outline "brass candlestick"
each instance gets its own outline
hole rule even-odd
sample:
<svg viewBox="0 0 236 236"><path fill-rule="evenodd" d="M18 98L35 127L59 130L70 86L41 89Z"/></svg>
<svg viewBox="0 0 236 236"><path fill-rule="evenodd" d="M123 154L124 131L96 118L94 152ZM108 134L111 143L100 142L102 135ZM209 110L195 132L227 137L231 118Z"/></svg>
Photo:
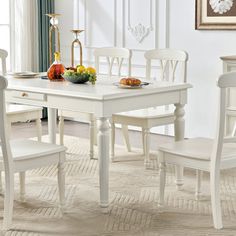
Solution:
<svg viewBox="0 0 236 236"><path fill-rule="evenodd" d="M55 35L57 34L57 44L55 46L55 51L60 52L60 34L59 29L57 25L58 25L58 16L60 16L60 14L45 14L51 18L50 21L51 24L49 32L49 61L51 66L52 62L52 57L53 59L52 52L53 54L52 49L52 35L54 31Z"/></svg>
<svg viewBox="0 0 236 236"><path fill-rule="evenodd" d="M85 30L80 30L76 29L78 30L74 30L70 31L73 32L75 36L75 40L72 42L71 49L71 66L74 67L74 51L76 42L78 45L79 43L80 51L80 65L84 64L83 63L82 58L83 55L82 50L82 45L78 37L79 37L79 33L83 32Z"/></svg>

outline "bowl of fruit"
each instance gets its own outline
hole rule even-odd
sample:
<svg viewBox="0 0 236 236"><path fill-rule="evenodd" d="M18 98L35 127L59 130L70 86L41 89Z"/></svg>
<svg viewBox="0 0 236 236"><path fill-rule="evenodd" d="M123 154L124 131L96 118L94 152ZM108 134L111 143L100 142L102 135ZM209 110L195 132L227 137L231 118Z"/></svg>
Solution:
<svg viewBox="0 0 236 236"><path fill-rule="evenodd" d="M75 68L71 67L67 68L62 76L65 80L72 82L72 83L81 84L88 82L88 81L92 83L93 84L95 84L96 80L96 70L92 67L86 67L82 65L79 65Z"/></svg>

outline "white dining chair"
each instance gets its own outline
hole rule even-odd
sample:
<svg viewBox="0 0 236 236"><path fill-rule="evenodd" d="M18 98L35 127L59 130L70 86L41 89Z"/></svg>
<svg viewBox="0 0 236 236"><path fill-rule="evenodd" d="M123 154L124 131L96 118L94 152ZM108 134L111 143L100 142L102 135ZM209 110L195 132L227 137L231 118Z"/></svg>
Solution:
<svg viewBox="0 0 236 236"><path fill-rule="evenodd" d="M96 71L98 76L101 75L110 77L114 75L121 76L122 71L122 67L125 61L127 62L127 69L126 76L129 76L131 73L131 54L130 50L125 48L109 47L99 48L94 49L95 65ZM72 118L78 120L88 122L90 123L90 159L94 158L94 144L96 144L96 117L91 113L74 112L65 110L59 110L58 115L59 113L59 126L60 140L60 144L63 144L64 134L64 119L68 118ZM102 57L106 59L107 67L106 73L101 73L100 66ZM128 128L123 127L123 131Z"/></svg>
<svg viewBox="0 0 236 236"><path fill-rule="evenodd" d="M142 128L142 133L143 151L145 158L144 163L147 168L150 163L150 159L149 154L150 150L150 129L154 127L166 125L174 123L175 117L173 109L167 109L164 107L151 107L151 108L126 112L119 113L112 116L112 134L111 155L113 160L115 160L115 153L114 149L115 139L115 123L121 124L126 127L129 125L133 126L137 126ZM144 55L146 59L146 82L151 78L152 61L159 61L160 71L160 76L157 78L162 81L173 81L186 82L186 64L188 57L187 53L183 51L179 50L167 49L156 49L147 51ZM125 140L127 140L127 150L131 151L128 135L127 128L126 128L124 133L125 135Z"/></svg>
<svg viewBox="0 0 236 236"><path fill-rule="evenodd" d="M51 165L57 165L58 169L58 182L59 192L60 206L63 207L64 205L65 193L65 179L64 172L65 152L66 148L62 146L47 143L43 143L38 141L26 140L17 140L9 141L9 137L7 126L7 119L5 109L5 100L4 91L7 86L7 81L4 77L0 76L0 148L0 170L5 172L5 190L4 201L3 224L3 230L8 230L11 226L13 210L14 188L14 173L25 173L25 171L37 168L39 168ZM23 186L21 186L21 190L25 190L24 184L26 183L22 182Z"/></svg>
<svg viewBox="0 0 236 236"><path fill-rule="evenodd" d="M22 122L35 121L36 125L36 129L37 137L38 141L41 141L42 135L42 127L41 123L42 113L42 107L38 107L26 105L14 104L10 103L6 103L7 124L8 132L10 136L11 134L11 127L12 123L18 122ZM2 75L6 75L7 70L6 69L6 59L8 55L7 51L3 49L0 49L0 55L2 71ZM2 192L2 188L1 173L0 171L0 192ZM23 181L25 177L24 173L20 173L20 180L22 180Z"/></svg>
<svg viewBox="0 0 236 236"><path fill-rule="evenodd" d="M163 207L164 201L164 194L166 174L166 164L180 165L186 167L199 170L197 171L206 171L210 172L210 187L212 211L214 226L217 230L223 228L221 211L220 192L220 171L236 167L236 137L225 137L225 122L227 101L226 96L226 92L227 88L236 87L236 71L219 76L218 85L220 89L220 96L218 116L218 121L215 139L200 138L196 138L165 144L159 146L160 174L160 206Z"/></svg>

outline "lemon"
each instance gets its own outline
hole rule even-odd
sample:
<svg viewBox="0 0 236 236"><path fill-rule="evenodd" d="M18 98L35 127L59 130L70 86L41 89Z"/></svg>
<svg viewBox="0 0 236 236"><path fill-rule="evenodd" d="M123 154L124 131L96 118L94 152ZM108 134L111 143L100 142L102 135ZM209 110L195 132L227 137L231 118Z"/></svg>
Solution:
<svg viewBox="0 0 236 236"><path fill-rule="evenodd" d="M77 65L77 73L84 73L86 69L83 65L79 65L78 67Z"/></svg>
<svg viewBox="0 0 236 236"><path fill-rule="evenodd" d="M86 70L88 74L96 74L96 70L92 67L88 67Z"/></svg>

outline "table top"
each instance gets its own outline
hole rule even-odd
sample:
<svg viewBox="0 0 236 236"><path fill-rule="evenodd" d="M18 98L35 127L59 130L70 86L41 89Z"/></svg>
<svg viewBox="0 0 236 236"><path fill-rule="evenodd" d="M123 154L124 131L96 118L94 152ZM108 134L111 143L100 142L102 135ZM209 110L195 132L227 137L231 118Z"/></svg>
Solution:
<svg viewBox="0 0 236 236"><path fill-rule="evenodd" d="M130 97L156 93L161 92L173 91L178 90L190 88L193 87L189 84L183 83L164 82L150 81L146 81L151 83L144 87L137 89L127 89L119 88L112 83L119 82L119 79L114 79L103 77L99 77L95 85L90 84L92 83L78 84L74 84L70 82L66 81L60 82L54 82L47 80L39 78L24 79L20 79L11 77L7 77L8 82L8 86L7 90L14 90L32 92L65 96L72 97L77 97L98 100L109 100L118 98L123 97Z"/></svg>

